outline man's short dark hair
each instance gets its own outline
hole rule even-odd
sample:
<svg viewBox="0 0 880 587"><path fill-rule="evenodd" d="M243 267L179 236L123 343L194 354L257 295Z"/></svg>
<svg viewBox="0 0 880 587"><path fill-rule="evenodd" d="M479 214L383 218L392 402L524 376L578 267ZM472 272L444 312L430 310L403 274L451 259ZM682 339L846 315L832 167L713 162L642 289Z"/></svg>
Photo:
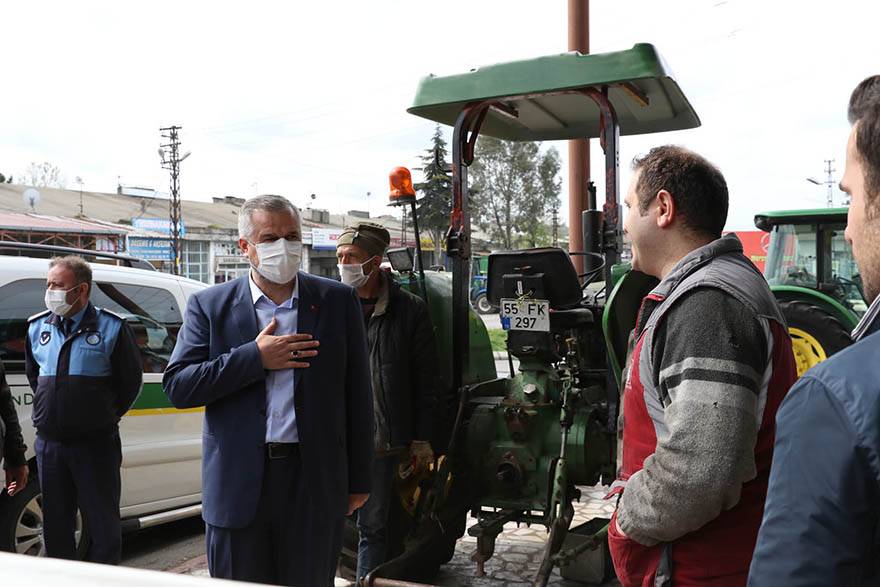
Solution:
<svg viewBox="0 0 880 587"><path fill-rule="evenodd" d="M67 268L73 273L77 285L84 283L88 284L89 291L91 291L92 285L92 271L90 265L82 257L75 255L66 255L68 256L54 257L50 260L49 267L50 269L56 266L61 266Z"/></svg>
<svg viewBox="0 0 880 587"><path fill-rule="evenodd" d="M877 100L866 108L856 123L856 150L863 167L866 197L865 208L866 212L871 219L880 215L880 95Z"/></svg>
<svg viewBox="0 0 880 587"><path fill-rule="evenodd" d="M880 75L874 75L863 80L854 90L851 95L848 108L848 119L850 124L853 125L865 115L872 106L880 103Z"/></svg>
<svg viewBox="0 0 880 587"><path fill-rule="evenodd" d="M633 160L632 169L639 173L636 189L639 211L643 216L660 190L666 190L672 195L677 211L681 216L686 227L700 235L719 238L727 219L729 200L727 184L719 169L702 156L682 147L671 145L652 148L647 155Z"/></svg>

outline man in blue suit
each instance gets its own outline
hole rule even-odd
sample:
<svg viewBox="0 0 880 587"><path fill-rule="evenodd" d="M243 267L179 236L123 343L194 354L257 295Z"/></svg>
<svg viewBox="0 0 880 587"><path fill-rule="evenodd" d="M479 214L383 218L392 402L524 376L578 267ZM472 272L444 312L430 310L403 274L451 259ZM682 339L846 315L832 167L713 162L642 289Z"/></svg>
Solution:
<svg viewBox="0 0 880 587"><path fill-rule="evenodd" d="M163 381L167 395L177 408L206 407L203 440L203 515L206 522L209 571L214 577L307 587L332 585L345 517L366 502L370 489L373 415L370 376L363 319L357 295L351 287L299 271L302 241L299 211L281 196L259 196L246 201L239 213L239 245L251 264L251 275L195 293L188 301L185 319Z"/></svg>

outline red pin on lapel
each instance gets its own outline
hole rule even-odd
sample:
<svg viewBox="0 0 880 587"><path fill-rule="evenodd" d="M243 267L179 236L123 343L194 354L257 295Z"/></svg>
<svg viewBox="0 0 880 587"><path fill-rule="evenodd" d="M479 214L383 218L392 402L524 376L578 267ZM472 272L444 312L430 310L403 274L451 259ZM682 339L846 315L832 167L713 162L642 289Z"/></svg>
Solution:
<svg viewBox="0 0 880 587"><path fill-rule="evenodd" d="M310 311L317 311L318 307L316 305L312 304L310 306Z"/></svg>

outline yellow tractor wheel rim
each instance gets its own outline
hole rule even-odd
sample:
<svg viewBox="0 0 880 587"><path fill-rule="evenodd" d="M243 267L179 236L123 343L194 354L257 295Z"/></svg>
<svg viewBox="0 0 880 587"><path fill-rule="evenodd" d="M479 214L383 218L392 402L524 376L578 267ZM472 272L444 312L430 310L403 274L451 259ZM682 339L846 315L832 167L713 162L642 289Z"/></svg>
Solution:
<svg viewBox="0 0 880 587"><path fill-rule="evenodd" d="M792 341L792 346L797 368L797 373L800 378L807 370L821 362L827 358L827 354L822 346L815 337L804 331L790 326L789 331Z"/></svg>

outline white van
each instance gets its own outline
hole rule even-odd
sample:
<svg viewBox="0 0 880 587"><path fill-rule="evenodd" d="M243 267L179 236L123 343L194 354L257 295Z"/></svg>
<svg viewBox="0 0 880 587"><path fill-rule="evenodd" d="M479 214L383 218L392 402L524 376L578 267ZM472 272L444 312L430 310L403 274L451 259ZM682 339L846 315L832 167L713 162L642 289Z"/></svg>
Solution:
<svg viewBox="0 0 880 587"><path fill-rule="evenodd" d="M144 374L143 388L134 405L121 421L122 467L121 514L124 532L201 514L201 439L203 408L180 410L173 408L162 390L162 373L171 355L189 295L208 286L197 281L124 265L148 266L142 261L121 256L49 247L11 247L7 242L0 250L0 352L28 449L27 456L32 471L27 489L10 498L4 490L0 495L0 550L37 555L43 555L41 500L33 449L35 432L31 420L33 396L25 375L25 348L28 317L43 310L48 258L34 258L73 253L85 256L91 263L93 273L92 304L124 316L130 325L141 352ZM83 555L88 547L88 521L77 516L78 551Z"/></svg>

